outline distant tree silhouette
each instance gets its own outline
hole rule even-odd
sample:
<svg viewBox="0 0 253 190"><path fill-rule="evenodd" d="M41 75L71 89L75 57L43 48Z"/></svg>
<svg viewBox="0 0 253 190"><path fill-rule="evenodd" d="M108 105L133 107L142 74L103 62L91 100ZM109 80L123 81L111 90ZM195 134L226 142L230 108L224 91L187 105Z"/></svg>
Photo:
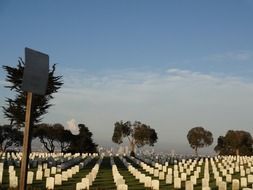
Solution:
<svg viewBox="0 0 253 190"><path fill-rule="evenodd" d="M70 146L71 142L73 138L73 135L70 130L65 129L64 126L58 123L55 123L53 127L55 128L56 134L56 142L59 144L61 152L67 152Z"/></svg>
<svg viewBox="0 0 253 190"><path fill-rule="evenodd" d="M213 137L211 132L206 130L202 127L195 127L188 131L187 138L189 143L192 149L193 148L194 150L197 157L198 155L198 149L206 146L210 146L213 142Z"/></svg>
<svg viewBox="0 0 253 190"><path fill-rule="evenodd" d="M96 149L97 145L93 142L92 138L92 134L89 130L84 124L80 124L78 125L79 129L79 134L77 135L73 135L70 130L65 129L63 125L59 123L53 124L49 124L43 123L36 126L33 131L33 137L35 138L37 137L43 145L46 150L51 153L54 152L58 144L60 148L60 151L64 153L66 152L77 153L93 153L98 151Z"/></svg>
<svg viewBox="0 0 253 190"><path fill-rule="evenodd" d="M112 137L112 141L115 143L120 144L122 143L124 138L126 137L128 140L130 145L131 155L134 155L135 146L140 147L145 146L143 145L148 145L153 146L155 142L156 143L158 138L157 135L156 131L149 126L138 121L135 121L132 125L130 121L125 122L121 121L115 123L114 132Z"/></svg>
<svg viewBox="0 0 253 190"><path fill-rule="evenodd" d="M83 124L78 124L79 132L79 134L75 135L73 135L68 151L74 153L93 153L97 152L97 144L94 143L92 137L93 134L89 131L88 127L87 127Z"/></svg>
<svg viewBox="0 0 253 190"><path fill-rule="evenodd" d="M23 138L22 132L20 131L16 128L10 125L0 125L0 151L6 151L9 147L16 146L21 146Z"/></svg>
<svg viewBox="0 0 253 190"><path fill-rule="evenodd" d="M250 133L245 131L239 131L229 130L226 134L225 136L221 136L218 138L216 147L213 149L221 155L253 155L253 148L252 150L253 141L252 137Z"/></svg>
<svg viewBox="0 0 253 190"><path fill-rule="evenodd" d="M43 123L41 124L40 124L34 128L33 132L33 136L34 138L38 137L40 141L43 145L46 150L51 153L53 153L55 150L55 143L57 140L58 135L57 132L58 132L54 125Z"/></svg>

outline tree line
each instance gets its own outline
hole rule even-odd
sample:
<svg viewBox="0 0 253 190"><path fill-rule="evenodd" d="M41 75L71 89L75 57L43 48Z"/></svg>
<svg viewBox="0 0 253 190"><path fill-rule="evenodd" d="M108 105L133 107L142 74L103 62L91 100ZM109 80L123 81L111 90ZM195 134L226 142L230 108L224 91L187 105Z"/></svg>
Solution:
<svg viewBox="0 0 253 190"><path fill-rule="evenodd" d="M242 130L230 130L223 136L219 136L217 140L217 144L214 148L215 152L216 152L220 155L253 155L253 141L252 137L250 133ZM207 130L206 130L202 127L195 127L188 131L187 138L190 145L194 150L196 155L198 155L198 149L206 146L210 146L213 142L213 137L211 132Z"/></svg>
<svg viewBox="0 0 253 190"><path fill-rule="evenodd" d="M119 144L123 143L123 139L125 138L128 140L130 149L132 155L134 155L135 147L141 147L145 145L153 146L157 141L158 137L156 131L149 126L138 121L134 122L132 125L130 121L125 122L119 121L114 124L114 130L112 138L112 142ZM224 136L220 136L217 140L217 144L214 149L217 154L221 155L253 155L253 140L251 134L248 132L240 130L229 130ZM190 146L194 151L195 155L198 156L198 152L199 148L210 146L213 142L213 136L211 132L207 130L202 127L194 127L188 131L187 138Z"/></svg>

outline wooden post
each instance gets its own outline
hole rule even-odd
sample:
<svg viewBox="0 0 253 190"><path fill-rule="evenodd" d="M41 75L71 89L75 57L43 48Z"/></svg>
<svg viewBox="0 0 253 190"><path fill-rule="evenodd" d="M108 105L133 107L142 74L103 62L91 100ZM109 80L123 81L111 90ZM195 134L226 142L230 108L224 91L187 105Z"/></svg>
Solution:
<svg viewBox="0 0 253 190"><path fill-rule="evenodd" d="M31 110L32 100L32 92L27 92L27 99L26 110L25 123L25 127L23 141L22 159L21 165L20 176L20 184L19 189L22 190L26 190L27 178L27 169L29 158L30 149L29 147L29 143L30 121Z"/></svg>

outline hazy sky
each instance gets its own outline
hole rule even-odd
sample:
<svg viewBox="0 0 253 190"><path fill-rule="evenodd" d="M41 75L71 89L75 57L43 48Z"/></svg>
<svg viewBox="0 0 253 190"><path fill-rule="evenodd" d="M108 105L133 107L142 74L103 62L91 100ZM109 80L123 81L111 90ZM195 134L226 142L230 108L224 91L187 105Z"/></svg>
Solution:
<svg viewBox="0 0 253 190"><path fill-rule="evenodd" d="M50 64L57 63L57 74L63 75L64 85L53 101L54 105L44 118L43 122L50 123L61 123L75 132L77 123L85 123L94 134L94 138L97 143L111 145L111 138L115 122L121 120L140 121L147 124L156 129L159 139L154 149L168 151L175 149L177 153L191 152L186 137L188 130L196 126L202 126L213 133L215 146L218 135L224 135L228 129L239 129L248 131L252 134L253 114L253 0L219 0L205 1L201 0L185 1L172 0L168 1L130 0L54 1L49 0L37 1L22 1L0 0L0 59L1 65L15 66L19 57L24 57L24 47L29 47L41 51L50 55ZM0 105L3 106L5 97L14 95L4 88L5 73L1 68L0 73ZM1 124L7 123L0 111ZM213 152L212 148L202 150L204 152Z"/></svg>

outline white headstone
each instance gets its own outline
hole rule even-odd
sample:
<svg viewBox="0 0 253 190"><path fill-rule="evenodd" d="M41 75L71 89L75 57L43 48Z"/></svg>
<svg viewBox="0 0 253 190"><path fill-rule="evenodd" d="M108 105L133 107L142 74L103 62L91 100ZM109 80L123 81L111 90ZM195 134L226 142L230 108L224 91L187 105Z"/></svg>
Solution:
<svg viewBox="0 0 253 190"><path fill-rule="evenodd" d="M117 190L128 190L128 186L125 184L120 184L117 186Z"/></svg>
<svg viewBox="0 0 253 190"><path fill-rule="evenodd" d="M56 167L52 167L51 170L51 174L54 175L56 174Z"/></svg>
<svg viewBox="0 0 253 190"><path fill-rule="evenodd" d="M146 178L145 174L140 174L139 177L139 182L141 183L145 183L145 176Z"/></svg>
<svg viewBox="0 0 253 190"><path fill-rule="evenodd" d="M248 179L248 183L252 184L253 182L253 175L251 174L250 173L247 177Z"/></svg>
<svg viewBox="0 0 253 190"><path fill-rule="evenodd" d="M82 182L84 186L84 188L85 188L89 189L90 185L89 179L87 178L82 178Z"/></svg>
<svg viewBox="0 0 253 190"><path fill-rule="evenodd" d="M192 181L186 181L185 186L185 190L194 190Z"/></svg>
<svg viewBox="0 0 253 190"><path fill-rule="evenodd" d="M50 177L50 169L46 168L44 171L44 177Z"/></svg>
<svg viewBox="0 0 253 190"><path fill-rule="evenodd" d="M12 176L9 180L9 186L10 188L14 188L14 189L18 187L18 177L16 176Z"/></svg>
<svg viewBox="0 0 253 190"><path fill-rule="evenodd" d="M155 169L154 172L154 176L157 177L159 176L159 169Z"/></svg>
<svg viewBox="0 0 253 190"><path fill-rule="evenodd" d="M173 173L174 178L179 177L179 172L176 170L174 170Z"/></svg>
<svg viewBox="0 0 253 190"><path fill-rule="evenodd" d="M222 180L222 177L216 177L216 185L217 187Z"/></svg>
<svg viewBox="0 0 253 190"><path fill-rule="evenodd" d="M55 177L55 185L62 185L62 175L60 174L56 174Z"/></svg>
<svg viewBox="0 0 253 190"><path fill-rule="evenodd" d="M230 167L229 170L229 174L234 174L234 168Z"/></svg>
<svg viewBox="0 0 253 190"><path fill-rule="evenodd" d="M33 180L34 172L30 171L28 171L27 176L27 184L29 185L33 184Z"/></svg>
<svg viewBox="0 0 253 190"><path fill-rule="evenodd" d="M85 188L85 184L83 182L79 182L77 183L76 184L76 190L81 190L88 189L90 188Z"/></svg>
<svg viewBox="0 0 253 190"><path fill-rule="evenodd" d="M196 176L190 176L190 181L192 181L193 185L196 185L197 184L197 180Z"/></svg>
<svg viewBox="0 0 253 190"><path fill-rule="evenodd" d="M54 178L52 177L47 177L46 180L46 189L51 189L49 190L54 189Z"/></svg>
<svg viewBox="0 0 253 190"><path fill-rule="evenodd" d="M240 186L239 185L239 180L237 179L233 179L232 182L232 190L239 190Z"/></svg>
<svg viewBox="0 0 253 190"><path fill-rule="evenodd" d="M118 178L116 181L116 186L120 185L121 184L125 184L125 180L122 178Z"/></svg>
<svg viewBox="0 0 253 190"><path fill-rule="evenodd" d="M242 177L240 180L241 184L241 187L247 187L247 178L246 177Z"/></svg>
<svg viewBox="0 0 253 190"><path fill-rule="evenodd" d="M3 171L0 171L0 186L2 184L3 176Z"/></svg>
<svg viewBox="0 0 253 190"><path fill-rule="evenodd" d="M14 172L14 166L9 166L8 171L10 174L13 170Z"/></svg>
<svg viewBox="0 0 253 190"><path fill-rule="evenodd" d="M159 173L159 180L164 180L165 179L165 175L163 171L162 171L160 172Z"/></svg>
<svg viewBox="0 0 253 190"><path fill-rule="evenodd" d="M172 168L168 168L167 170L167 174L172 174L172 170L173 172Z"/></svg>
<svg viewBox="0 0 253 190"><path fill-rule="evenodd" d="M177 189L181 189L181 178L176 177L175 179L174 177L174 188Z"/></svg>
<svg viewBox="0 0 253 190"><path fill-rule="evenodd" d="M1 162L0 165L0 170L2 170L3 172L4 165L5 164Z"/></svg>
<svg viewBox="0 0 253 190"><path fill-rule="evenodd" d="M63 171L62 174L62 181L68 181L68 175L67 171Z"/></svg>
<svg viewBox="0 0 253 190"><path fill-rule="evenodd" d="M222 181L220 181L218 186L218 190L227 190L227 186L226 182Z"/></svg>
<svg viewBox="0 0 253 190"><path fill-rule="evenodd" d="M231 174L227 174L226 177L226 182L227 182L231 183L232 181L232 175Z"/></svg>
<svg viewBox="0 0 253 190"><path fill-rule="evenodd" d="M152 180L150 176L146 176L145 179L145 181L144 186L147 187L151 187L152 183Z"/></svg>
<svg viewBox="0 0 253 190"><path fill-rule="evenodd" d="M36 180L42 180L43 174L42 170L37 170L36 173Z"/></svg>
<svg viewBox="0 0 253 190"><path fill-rule="evenodd" d="M73 170L69 169L67 171L68 178L72 178L72 171Z"/></svg>
<svg viewBox="0 0 253 190"><path fill-rule="evenodd" d="M166 184L172 184L173 182L173 178L172 174L167 174L166 177Z"/></svg>
<svg viewBox="0 0 253 190"><path fill-rule="evenodd" d="M187 177L186 173L181 173L181 181L186 181Z"/></svg>
<svg viewBox="0 0 253 190"><path fill-rule="evenodd" d="M159 180L152 180L151 185L153 190L159 190Z"/></svg>
<svg viewBox="0 0 253 190"><path fill-rule="evenodd" d="M203 178L202 181L202 188L207 187L209 187L209 180L205 178Z"/></svg>
<svg viewBox="0 0 253 190"><path fill-rule="evenodd" d="M48 164L47 163L43 163L43 169L47 169Z"/></svg>

